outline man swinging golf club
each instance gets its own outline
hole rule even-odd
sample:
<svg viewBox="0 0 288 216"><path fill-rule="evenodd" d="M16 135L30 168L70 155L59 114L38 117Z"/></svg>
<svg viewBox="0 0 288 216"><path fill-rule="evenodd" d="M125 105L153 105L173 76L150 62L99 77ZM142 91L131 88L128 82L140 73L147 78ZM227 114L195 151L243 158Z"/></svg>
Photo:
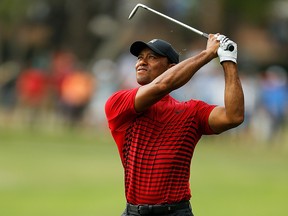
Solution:
<svg viewBox="0 0 288 216"><path fill-rule="evenodd" d="M244 98L237 68L237 44L223 35L217 34L209 34L206 49L194 56L179 62L179 55L169 43L159 39L155 39L147 43L140 41L133 43L130 48L130 52L137 57L136 66L136 78L141 87L129 90L121 90L113 94L106 103L105 110L110 130L117 145L125 173L125 191L127 203L123 216L163 215L176 216L193 216L190 200L191 196L189 182L191 161L195 147L202 135L219 134L241 124L244 119ZM184 102L180 102L172 98L169 93L187 83L199 69L218 56L223 69L225 81L224 106L210 105L203 101L192 99ZM233 44L233 52L227 49L228 44Z"/></svg>

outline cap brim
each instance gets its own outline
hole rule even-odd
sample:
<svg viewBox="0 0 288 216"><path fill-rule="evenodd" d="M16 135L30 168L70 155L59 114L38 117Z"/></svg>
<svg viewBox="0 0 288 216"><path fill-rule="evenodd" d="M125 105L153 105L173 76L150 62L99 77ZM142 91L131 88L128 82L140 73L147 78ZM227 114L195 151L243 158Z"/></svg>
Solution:
<svg viewBox="0 0 288 216"><path fill-rule="evenodd" d="M146 43L142 41L137 41L133 43L130 48L130 53L137 57L143 49L147 48L147 47L149 48L156 53L162 56L164 56L166 55L159 50L151 45Z"/></svg>

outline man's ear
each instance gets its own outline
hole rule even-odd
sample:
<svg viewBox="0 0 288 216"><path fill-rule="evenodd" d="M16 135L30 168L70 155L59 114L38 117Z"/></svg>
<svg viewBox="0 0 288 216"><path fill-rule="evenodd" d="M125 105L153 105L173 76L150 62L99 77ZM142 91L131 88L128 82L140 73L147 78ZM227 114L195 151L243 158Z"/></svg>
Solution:
<svg viewBox="0 0 288 216"><path fill-rule="evenodd" d="M170 65L169 63L169 68L170 68L176 65L176 63L171 63Z"/></svg>

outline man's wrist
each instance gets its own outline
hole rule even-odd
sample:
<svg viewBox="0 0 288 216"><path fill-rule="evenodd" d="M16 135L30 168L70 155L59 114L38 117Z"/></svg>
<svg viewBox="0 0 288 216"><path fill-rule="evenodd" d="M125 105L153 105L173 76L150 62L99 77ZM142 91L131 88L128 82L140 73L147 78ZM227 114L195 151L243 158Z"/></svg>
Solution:
<svg viewBox="0 0 288 216"><path fill-rule="evenodd" d="M217 54L211 51L206 49L207 50L204 50L200 53L205 56L206 59L207 57L208 62L217 57Z"/></svg>
<svg viewBox="0 0 288 216"><path fill-rule="evenodd" d="M223 61L221 64L225 72L226 71L237 71L235 72L239 71L237 69L237 63L230 61Z"/></svg>

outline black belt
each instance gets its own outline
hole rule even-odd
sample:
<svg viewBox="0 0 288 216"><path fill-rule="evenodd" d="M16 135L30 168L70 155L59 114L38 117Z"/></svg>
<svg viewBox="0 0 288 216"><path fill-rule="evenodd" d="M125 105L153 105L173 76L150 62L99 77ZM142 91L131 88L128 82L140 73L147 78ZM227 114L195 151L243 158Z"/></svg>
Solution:
<svg viewBox="0 0 288 216"><path fill-rule="evenodd" d="M127 203L127 212L130 213L135 213L141 215L160 215L174 213L175 211L188 208L191 209L190 202L188 201L183 201L183 202L172 204L153 205L134 205Z"/></svg>

